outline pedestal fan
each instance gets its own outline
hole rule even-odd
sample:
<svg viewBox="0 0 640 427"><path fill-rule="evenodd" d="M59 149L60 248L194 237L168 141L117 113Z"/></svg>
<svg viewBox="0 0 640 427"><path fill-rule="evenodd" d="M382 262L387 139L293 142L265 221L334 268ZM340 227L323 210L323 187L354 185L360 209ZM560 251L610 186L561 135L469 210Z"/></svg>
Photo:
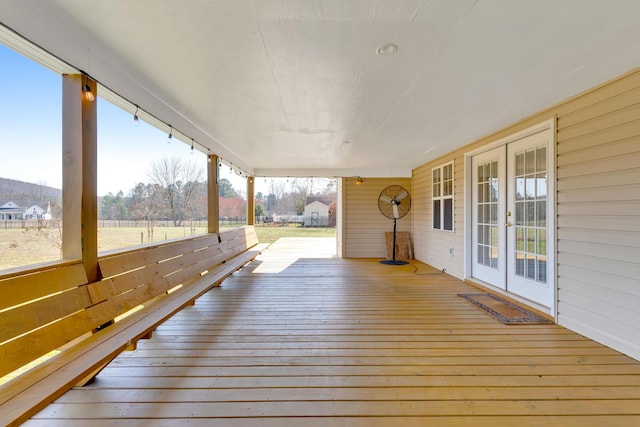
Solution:
<svg viewBox="0 0 640 427"><path fill-rule="evenodd" d="M378 198L378 206L381 213L388 218L393 220L393 235L392 258L393 259L380 261L381 264L396 265L403 265L408 263L404 261L395 260L396 252L396 230L397 220L403 217L409 212L411 205L411 199L407 190L400 186L396 185L392 185L383 189Z"/></svg>

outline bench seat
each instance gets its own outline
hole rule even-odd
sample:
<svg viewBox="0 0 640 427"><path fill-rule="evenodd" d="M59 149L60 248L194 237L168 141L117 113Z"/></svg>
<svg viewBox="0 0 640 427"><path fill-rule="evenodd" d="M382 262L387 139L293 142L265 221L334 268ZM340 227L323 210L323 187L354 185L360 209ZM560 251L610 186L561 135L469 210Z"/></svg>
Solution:
<svg viewBox="0 0 640 427"><path fill-rule="evenodd" d="M51 310L57 315L61 314L66 317L25 334L32 339L43 334L62 331L75 334L62 339L68 344L57 347L60 353L0 387L0 419L9 425L19 425L75 385L86 382L122 351L135 346L136 341L149 335L160 324L256 257L267 245L259 245L252 226L215 234L116 254L100 258L99 263L103 276L102 281L76 286L61 293L78 292L82 297L76 297L80 304L87 304L84 309L70 314L66 312L77 309L77 304L65 309ZM16 339L14 345L0 344L0 351L5 352L28 347L30 342ZM74 265L71 272L52 274L57 278L70 276L82 282L82 276ZM61 340L53 338L46 341L39 350L43 354ZM60 298L56 295L39 301L39 309L47 309L46 301L59 303ZM17 363L3 363L5 372ZM0 321L16 318L1 313ZM30 358L38 354L36 350L29 352ZM0 322L0 333L6 328ZM4 288L0 280L0 292ZM50 322L49 315L43 320Z"/></svg>

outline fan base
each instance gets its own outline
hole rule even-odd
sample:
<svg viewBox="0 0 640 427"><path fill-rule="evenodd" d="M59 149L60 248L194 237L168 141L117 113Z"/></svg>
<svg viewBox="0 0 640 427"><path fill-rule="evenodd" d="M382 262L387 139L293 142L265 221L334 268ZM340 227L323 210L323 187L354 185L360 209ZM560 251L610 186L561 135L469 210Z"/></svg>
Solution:
<svg viewBox="0 0 640 427"><path fill-rule="evenodd" d="M381 260L383 261L379 261L379 263L387 265L405 265L409 264L408 262L399 260Z"/></svg>

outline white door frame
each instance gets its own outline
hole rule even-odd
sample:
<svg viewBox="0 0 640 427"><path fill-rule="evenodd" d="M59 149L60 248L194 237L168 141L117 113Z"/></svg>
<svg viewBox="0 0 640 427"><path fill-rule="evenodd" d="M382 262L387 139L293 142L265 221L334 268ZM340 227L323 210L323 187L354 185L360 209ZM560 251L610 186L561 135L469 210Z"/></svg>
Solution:
<svg viewBox="0 0 640 427"><path fill-rule="evenodd" d="M535 307L543 310L557 319L557 278L556 274L557 258L556 243L557 239L556 218L556 177L555 173L556 165L556 116L539 124L500 139L468 152L464 153L464 238L465 242L464 259L464 277L473 281L472 272L472 215L473 211L472 200L472 179L473 173L471 160L473 156L542 132L548 132L551 143L547 151L547 160L548 170L547 175L549 188L547 197L550 208L550 214L547 219L549 234L547 241L547 248L549 256L553 258L549 263L548 270L549 286L553 286L553 303L551 307L545 308L532 304ZM501 292L498 287L491 287L494 291ZM508 294L515 299L519 299L516 295ZM530 304L532 302L524 300Z"/></svg>

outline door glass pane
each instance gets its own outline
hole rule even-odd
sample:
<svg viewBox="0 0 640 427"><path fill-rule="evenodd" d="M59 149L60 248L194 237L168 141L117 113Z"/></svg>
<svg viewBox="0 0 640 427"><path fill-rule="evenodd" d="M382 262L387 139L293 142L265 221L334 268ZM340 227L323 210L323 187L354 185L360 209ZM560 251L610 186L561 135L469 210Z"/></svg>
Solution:
<svg viewBox="0 0 640 427"><path fill-rule="evenodd" d="M543 146L536 149L536 171L545 171L546 169L546 148L547 147Z"/></svg>
<svg viewBox="0 0 640 427"><path fill-rule="evenodd" d="M525 173L528 174L533 173L535 170L535 150L529 150L525 152Z"/></svg>
<svg viewBox="0 0 640 427"><path fill-rule="evenodd" d="M524 252L525 243L524 230L526 230L522 227L516 227L516 251L520 252Z"/></svg>
<svg viewBox="0 0 640 427"><path fill-rule="evenodd" d="M516 159L515 174L516 176L520 176L524 175L525 171L524 162L524 153L520 153L516 154Z"/></svg>
<svg viewBox="0 0 640 427"><path fill-rule="evenodd" d="M546 184L546 173L538 173L536 177L536 198L541 199L547 198L546 197L547 193Z"/></svg>
<svg viewBox="0 0 640 427"><path fill-rule="evenodd" d="M525 192L525 179L521 177L519 177L515 179L515 198L517 201L522 200L524 200Z"/></svg>
<svg viewBox="0 0 640 427"><path fill-rule="evenodd" d="M485 266L496 269L498 265L497 260L498 253L497 224L498 213L497 211L499 187L497 178L498 170L498 162L492 161L477 166L478 176L477 188L478 194L477 209L478 233L478 263ZM453 210L452 200L450 207L445 203L445 209ZM453 227L453 223L449 226Z"/></svg>
<svg viewBox="0 0 640 427"><path fill-rule="evenodd" d="M547 283L547 257L541 256L539 256L537 262L537 268L538 266L537 275L537 281L543 283Z"/></svg>
<svg viewBox="0 0 640 427"><path fill-rule="evenodd" d="M538 227L546 227L546 205L547 207L546 201L542 200L543 201L537 201L536 204L536 224L534 224Z"/></svg>
<svg viewBox="0 0 640 427"><path fill-rule="evenodd" d="M515 243L513 249L515 253L515 275L540 282L546 282L546 256L547 248L546 235L547 215L546 146L541 146L533 149L529 149L515 154L515 174L514 178L515 194Z"/></svg>

